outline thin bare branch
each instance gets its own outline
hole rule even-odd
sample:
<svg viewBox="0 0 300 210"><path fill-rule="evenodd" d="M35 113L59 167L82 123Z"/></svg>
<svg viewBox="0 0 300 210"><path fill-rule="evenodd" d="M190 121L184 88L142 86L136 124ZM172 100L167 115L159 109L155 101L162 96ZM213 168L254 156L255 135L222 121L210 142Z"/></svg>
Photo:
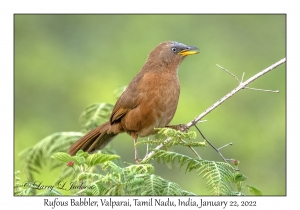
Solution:
<svg viewBox="0 0 300 210"><path fill-rule="evenodd" d="M200 160L202 159L198 153L197 153L193 147L189 146L188 146ZM183 141L184 143L188 143L182 139L180 140Z"/></svg>
<svg viewBox="0 0 300 210"><path fill-rule="evenodd" d="M231 143L229 143L219 148L218 150L222 150L221 149L226 147L229 146L233 145L232 141Z"/></svg>
<svg viewBox="0 0 300 210"><path fill-rule="evenodd" d="M241 80L241 84L242 83L244 78L245 72L243 72Z"/></svg>
<svg viewBox="0 0 300 210"><path fill-rule="evenodd" d="M204 140L221 156L224 161L228 163L227 159L228 160L232 160L233 159L228 159L224 157L220 151L220 148L218 149L211 143L210 142L203 134L197 126L198 125L194 125L195 127L198 131Z"/></svg>
<svg viewBox="0 0 300 210"><path fill-rule="evenodd" d="M240 83L240 80L232 73L223 67L217 64L216 63L217 66L232 76Z"/></svg>
<svg viewBox="0 0 300 210"><path fill-rule="evenodd" d="M268 92L279 93L279 90L274 90L276 91L272 90L268 90L255 88L245 87L245 89L248 89L255 90Z"/></svg>
<svg viewBox="0 0 300 210"><path fill-rule="evenodd" d="M272 65L260 72L250 78L244 82L240 83L236 88L219 100L205 111L198 116L193 120L187 124L188 129L189 128L195 124L205 116L213 110L222 104L223 102L231 97L239 91L243 89L250 83L254 81L258 78L269 72L282 64L286 62L286 58L284 58Z"/></svg>
<svg viewBox="0 0 300 210"><path fill-rule="evenodd" d="M208 114L213 110L219 106L225 101L231 97L239 91L246 88L246 86L260 77L276 68L277 67L286 62L286 58L283 58L274 64L256 74L244 82L240 82L237 77L233 74L224 68L220 66L217 64L220 68L224 70L231 75L237 80L241 83L234 89L223 97L202 113L195 118L195 119L185 125L187 126L185 127L189 128L198 123L202 118ZM144 157L143 162L151 157L155 152L156 151L152 151ZM163 144L159 144L155 149L156 150L160 150L163 146ZM225 158L220 153L218 149L216 147L216 149L223 159L227 162ZM171 140L171 138L168 138L164 141L167 142Z"/></svg>

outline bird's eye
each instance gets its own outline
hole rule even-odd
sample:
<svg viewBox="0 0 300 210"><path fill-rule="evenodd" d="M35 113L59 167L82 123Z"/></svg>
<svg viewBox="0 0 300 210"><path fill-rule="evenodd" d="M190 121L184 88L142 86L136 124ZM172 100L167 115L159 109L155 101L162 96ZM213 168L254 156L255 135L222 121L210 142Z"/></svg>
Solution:
<svg viewBox="0 0 300 210"><path fill-rule="evenodd" d="M176 47L172 47L171 49L173 52L177 52L177 48Z"/></svg>

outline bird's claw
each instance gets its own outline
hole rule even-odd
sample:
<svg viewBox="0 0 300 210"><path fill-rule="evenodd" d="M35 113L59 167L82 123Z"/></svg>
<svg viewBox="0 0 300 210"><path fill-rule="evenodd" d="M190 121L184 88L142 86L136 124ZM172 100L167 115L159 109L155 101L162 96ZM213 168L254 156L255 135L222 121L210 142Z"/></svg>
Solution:
<svg viewBox="0 0 300 210"><path fill-rule="evenodd" d="M140 159L137 157L135 157L135 163L138 164L143 160L141 159Z"/></svg>
<svg viewBox="0 0 300 210"><path fill-rule="evenodd" d="M179 124L177 125L170 125L166 126L166 127L176 130L183 132L188 132L189 128L186 124Z"/></svg>

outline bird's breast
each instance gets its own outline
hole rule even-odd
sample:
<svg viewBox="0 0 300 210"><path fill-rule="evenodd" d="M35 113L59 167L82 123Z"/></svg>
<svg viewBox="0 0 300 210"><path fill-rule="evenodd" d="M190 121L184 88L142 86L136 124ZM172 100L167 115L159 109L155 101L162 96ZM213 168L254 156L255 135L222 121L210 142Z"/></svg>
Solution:
<svg viewBox="0 0 300 210"><path fill-rule="evenodd" d="M127 114L124 119L125 130L131 131L135 131L141 137L150 135L155 133L154 127L155 128L165 127L168 123L169 124L173 117L177 108L180 91L180 86L177 74L167 72L159 75L149 73L144 75L142 79L140 84L137 88L138 93L137 100L137 106Z"/></svg>
<svg viewBox="0 0 300 210"><path fill-rule="evenodd" d="M139 86L140 92L139 100L141 105L151 108L155 111L159 113L165 113L161 115L164 117L169 116L172 118L174 114L177 107L180 91L180 87L179 80L177 74L171 73L166 72L159 75L153 74L146 74L143 78L143 85ZM144 104L143 102L148 102Z"/></svg>

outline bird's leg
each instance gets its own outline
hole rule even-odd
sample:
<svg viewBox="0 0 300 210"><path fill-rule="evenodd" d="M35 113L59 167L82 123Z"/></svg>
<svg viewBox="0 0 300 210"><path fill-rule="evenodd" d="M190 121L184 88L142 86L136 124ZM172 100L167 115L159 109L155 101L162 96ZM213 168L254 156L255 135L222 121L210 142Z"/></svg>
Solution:
<svg viewBox="0 0 300 210"><path fill-rule="evenodd" d="M164 126L168 128L169 128L183 132L188 132L189 129L186 124L179 124L177 125L170 125Z"/></svg>
<svg viewBox="0 0 300 210"><path fill-rule="evenodd" d="M147 144L146 151L146 157L148 154L148 150L149 144ZM149 141L149 138L148 139Z"/></svg>
<svg viewBox="0 0 300 210"><path fill-rule="evenodd" d="M137 164L141 161L138 156L137 146L136 145L138 136L136 135L132 135L134 141L134 145L135 157L135 161Z"/></svg>

